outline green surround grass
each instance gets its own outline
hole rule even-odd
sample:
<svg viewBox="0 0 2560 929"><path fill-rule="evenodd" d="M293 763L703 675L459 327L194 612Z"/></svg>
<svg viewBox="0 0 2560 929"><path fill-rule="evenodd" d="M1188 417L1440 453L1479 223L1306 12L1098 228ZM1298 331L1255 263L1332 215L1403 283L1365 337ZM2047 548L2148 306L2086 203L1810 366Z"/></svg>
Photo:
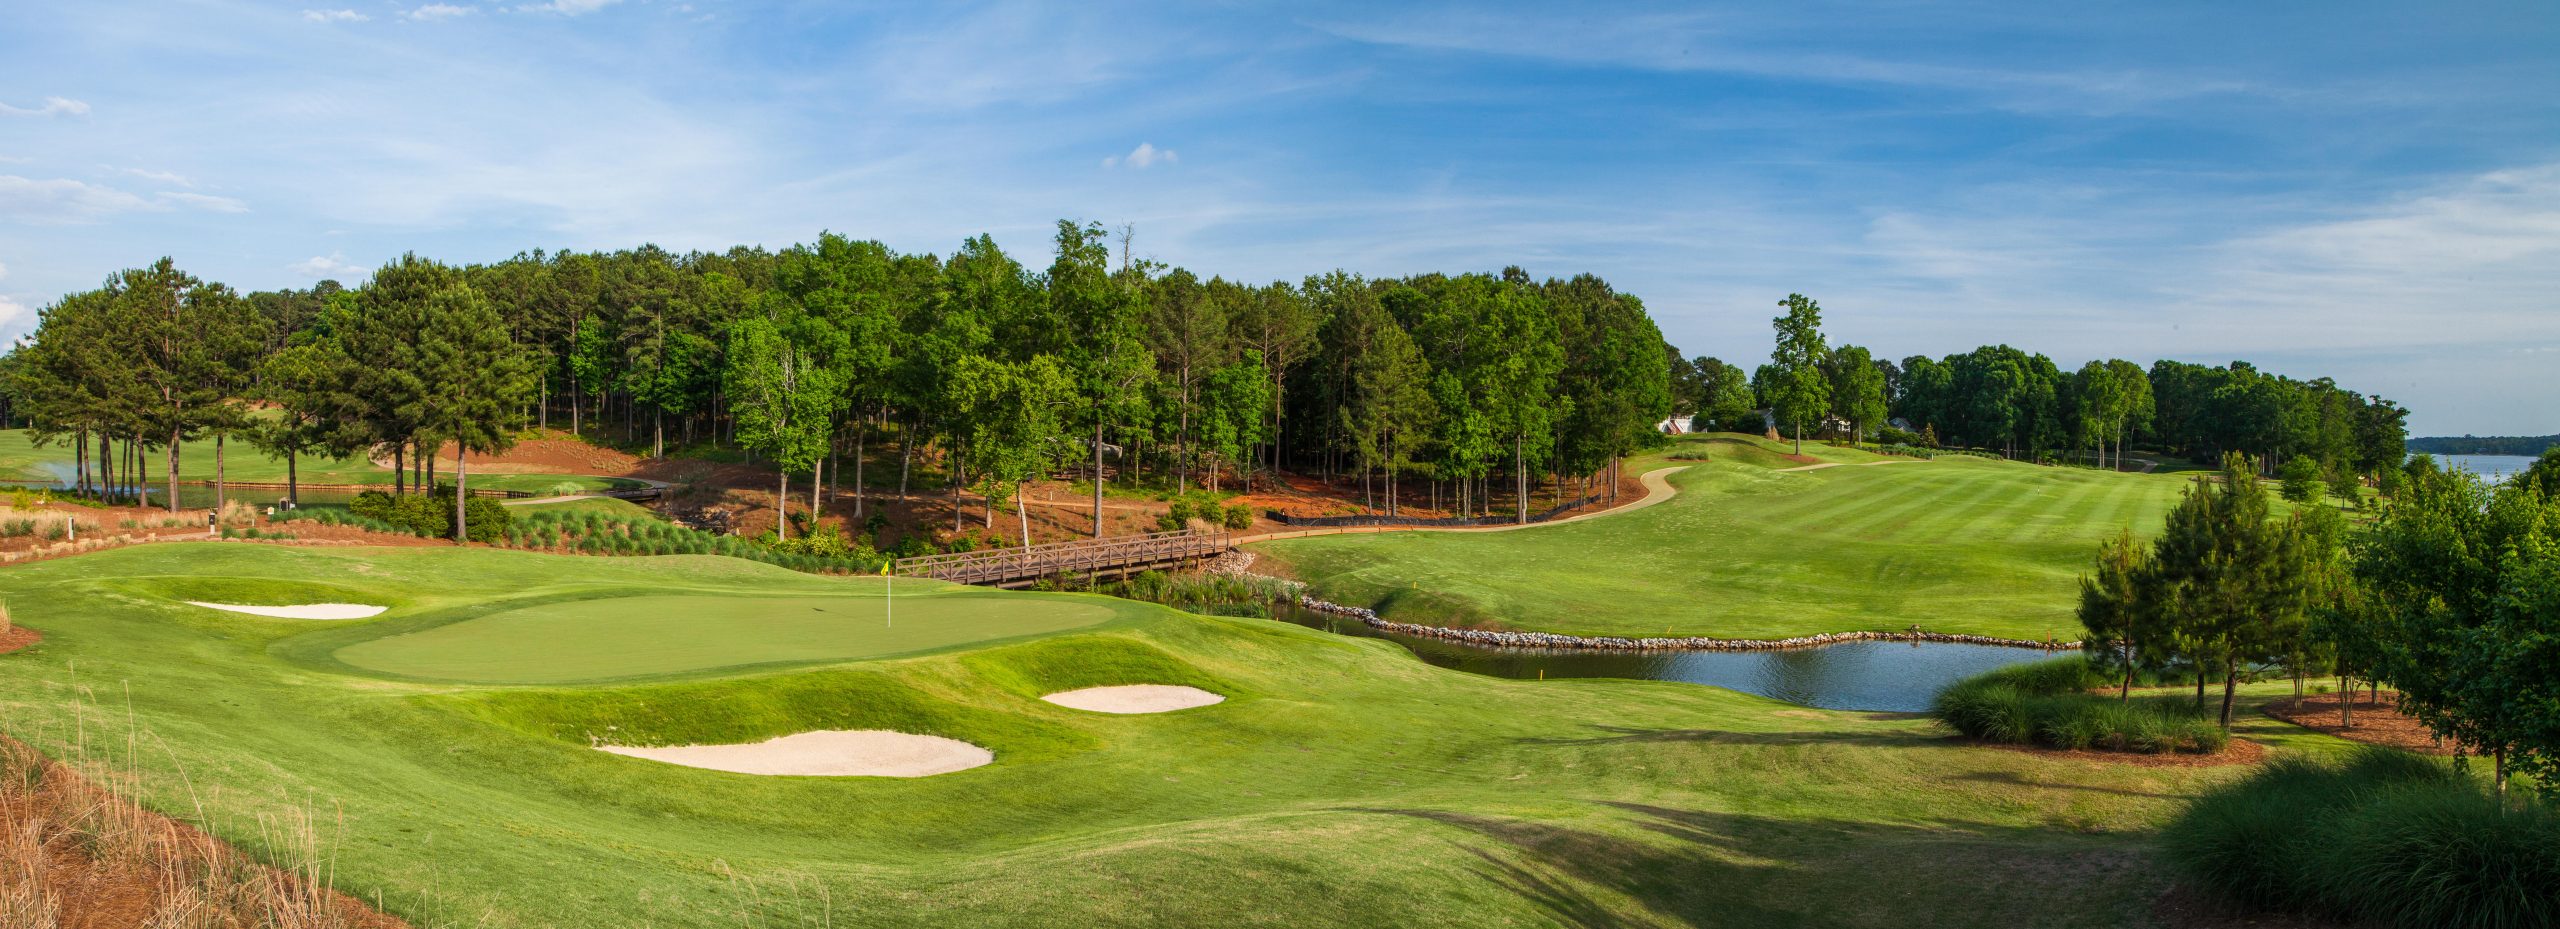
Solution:
<svg viewBox="0 0 2560 929"><path fill-rule="evenodd" d="M917 585L892 614L877 578L840 581L847 591L839 596L768 597L740 594L642 595L534 603L339 648L332 657L356 668L423 679L493 683L557 683L668 675L745 666L872 658L1026 635L1044 635L1098 624L1114 618L1114 610L1102 603L1055 603Z"/></svg>
<svg viewBox="0 0 2560 929"><path fill-rule="evenodd" d="M142 546L0 569L0 599L45 641L0 660L0 729L48 750L130 771L139 799L276 860L271 823L306 813L320 820L336 885L426 927L1103 926L2119 926L2147 924L2168 872L2149 857L2153 831L2194 794L2246 769L2140 768L1965 745L1911 716L1813 711L1703 686L1625 681L1506 681L1429 668L1385 641L1348 639L1271 621L1199 617L1082 595L959 592L1030 605L1107 607L1109 623L892 659L593 686L493 686L413 681L358 671L328 657L346 645L532 602L591 602L602 596L830 597L864 586L720 558L599 559L473 549L320 549L205 543ZM922 779L758 777L685 768L593 751L589 742L749 741L827 726L933 732L991 748L993 765ZM394 609L377 620L319 623L218 613L169 602L167 593L214 588L244 600L347 591ZM1188 683L1228 695L1228 702L1175 714L1110 717L1047 705L1037 693L1115 683ZM2248 713L2243 734L2285 748L2330 752L2345 744ZM2252 705L2286 686L2250 688Z"/></svg>
<svg viewBox="0 0 2560 929"><path fill-rule="evenodd" d="M1630 471L1687 466L1669 478L1677 496L1643 510L1508 532L1409 532L1324 536L1264 543L1252 547L1334 601L1376 607L1386 618L1430 624L1481 625L1591 635L1775 638L1834 631L1922 629L2026 639L2077 639L2076 584L2102 540L2125 528L2154 532L2189 478L2047 467L1960 456L1861 467L1881 456L1806 444L1805 454L1844 466L1789 473L1788 445L1733 436L1680 441L1670 452L1711 450L1713 461L1685 462L1658 455L1631 462Z"/></svg>

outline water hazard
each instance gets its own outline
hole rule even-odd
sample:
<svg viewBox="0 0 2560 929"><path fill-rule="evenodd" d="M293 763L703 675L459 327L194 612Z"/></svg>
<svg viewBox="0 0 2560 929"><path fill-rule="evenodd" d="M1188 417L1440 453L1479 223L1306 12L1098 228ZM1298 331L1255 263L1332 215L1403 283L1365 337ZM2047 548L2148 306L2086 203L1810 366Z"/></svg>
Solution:
<svg viewBox="0 0 2560 929"><path fill-rule="evenodd" d="M1675 681L1716 686L1824 709L1902 712L1925 712L1938 692L1956 681L2002 666L2045 659L2056 654L2030 649L1950 643L1866 641L1800 649L1740 652L1704 651L1621 652L1496 648L1379 632L1354 618L1288 607L1274 611L1275 618L1347 635L1396 640L1430 665L1505 678L1613 678Z"/></svg>

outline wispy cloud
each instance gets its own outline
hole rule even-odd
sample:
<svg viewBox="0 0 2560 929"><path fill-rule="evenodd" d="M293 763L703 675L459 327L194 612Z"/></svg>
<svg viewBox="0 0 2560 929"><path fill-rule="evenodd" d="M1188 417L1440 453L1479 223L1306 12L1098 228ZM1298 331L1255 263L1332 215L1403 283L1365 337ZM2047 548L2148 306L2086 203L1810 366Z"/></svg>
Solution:
<svg viewBox="0 0 2560 929"><path fill-rule="evenodd" d="M1171 164L1178 162L1178 154L1172 149L1160 149L1147 142L1142 142L1125 156L1106 156L1102 161L1102 165L1106 168L1124 165L1133 169L1144 169L1159 163Z"/></svg>
<svg viewBox="0 0 2560 929"><path fill-rule="evenodd" d="M442 3L430 3L410 9L401 14L404 19L423 22L450 19L469 15L475 12L474 8Z"/></svg>
<svg viewBox="0 0 2560 929"><path fill-rule="evenodd" d="M33 179L12 175L0 175L0 220L12 220L33 225L71 225L95 223L121 213L169 211L182 208L221 213L246 213L249 207L236 198L181 192L159 192L147 197L113 187L64 178Z"/></svg>
<svg viewBox="0 0 2560 929"><path fill-rule="evenodd" d="M196 185L189 179L174 172L128 167L119 169L120 173L164 184L185 187L192 187Z"/></svg>
<svg viewBox="0 0 2560 929"><path fill-rule="evenodd" d="M333 252L326 256L315 256L292 264L287 268L294 273L313 280L333 279L345 283L356 283L368 277L372 271L368 268L348 262L343 252Z"/></svg>
<svg viewBox="0 0 2560 929"><path fill-rule="evenodd" d="M91 111L87 102L55 96L45 98L40 106L32 108L22 108L0 102L0 115L39 117L64 116L85 116Z"/></svg>
<svg viewBox="0 0 2560 929"><path fill-rule="evenodd" d="M520 5L514 8L517 12L548 13L566 16L578 16L592 13L616 4L620 0L552 0L546 3Z"/></svg>
<svg viewBox="0 0 2560 929"><path fill-rule="evenodd" d="M301 12L305 21L316 23L343 23L368 21L370 17L353 9L305 9Z"/></svg>

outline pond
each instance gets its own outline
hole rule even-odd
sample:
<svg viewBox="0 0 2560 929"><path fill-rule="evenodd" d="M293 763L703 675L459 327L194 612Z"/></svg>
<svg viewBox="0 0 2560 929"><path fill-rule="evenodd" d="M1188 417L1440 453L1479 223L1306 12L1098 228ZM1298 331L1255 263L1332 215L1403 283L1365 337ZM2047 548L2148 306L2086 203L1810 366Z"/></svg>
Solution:
<svg viewBox="0 0 2560 929"><path fill-rule="evenodd" d="M261 507L275 505L284 500L287 494L282 488L233 486L227 488L226 499ZM343 507L353 500L356 491L341 489L324 489L304 488L297 496L304 507L323 506ZM209 508L215 500L215 488L210 485L181 483L178 489L180 505L186 508ZM0 482L0 493L19 488L38 491L64 491L71 486L66 482L12 480ZM166 484L155 484L145 486L154 505L164 505L166 501Z"/></svg>
<svg viewBox="0 0 2560 929"><path fill-rule="evenodd" d="M1273 617L1340 634L1393 640L1431 665L1504 678L1615 678L1674 681L1715 686L1824 709L1901 712L1925 712L1938 692L1956 681L2003 666L2046 659L2059 654L2030 649L1953 643L1864 641L1801 649L1758 651L1669 651L1627 652L1500 648L1385 633L1350 617L1282 606Z"/></svg>

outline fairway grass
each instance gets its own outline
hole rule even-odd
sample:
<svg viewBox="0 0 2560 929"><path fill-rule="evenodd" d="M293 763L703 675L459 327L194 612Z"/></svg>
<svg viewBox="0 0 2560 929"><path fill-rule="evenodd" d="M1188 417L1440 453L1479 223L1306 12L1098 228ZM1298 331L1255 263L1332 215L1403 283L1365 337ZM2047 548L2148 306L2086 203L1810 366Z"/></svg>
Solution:
<svg viewBox="0 0 2560 929"><path fill-rule="evenodd" d="M1914 462L1807 444L1805 454L1831 464L1907 461L1885 467L1800 468L1779 442L1722 436L1680 441L1668 453L1630 462L1631 471L1687 466L1669 478L1676 496L1648 509L1505 533L1405 532L1310 537L1257 544L1251 547L1334 602L1373 607L1389 620L1442 625L1483 625L1587 635L1770 638L1856 630L1921 630L2035 640L2080 638L2074 586L2101 540L2123 529L2154 531L2186 483L2186 478L2046 467L1957 456ZM1709 451L1710 461L1675 461L1669 453Z"/></svg>
<svg viewBox="0 0 2560 929"><path fill-rule="evenodd" d="M75 451L65 441L38 447L27 429L0 430L0 479L67 482L74 476ZM597 476L554 474L492 473L468 476L470 488L545 494L574 487L576 492L643 487L630 479ZM304 456L290 470L301 485L380 485L387 488L396 480L393 472L360 455L340 458ZM222 478L231 483L284 484L290 471L284 458L270 456L244 441L231 441L222 453ZM181 443L180 480L209 483L216 475L216 452L213 441L201 440ZM164 452L145 456L143 484L156 490L167 478ZM439 462L438 483L451 483L450 460Z"/></svg>
<svg viewBox="0 0 2560 929"><path fill-rule="evenodd" d="M337 660L341 649L538 606L645 597L831 601L871 587L721 558L600 559L455 548L329 549L205 543L140 546L0 570L0 599L44 641L0 660L0 728L49 752L115 770L137 798L273 860L285 854L271 825L307 815L320 823L336 885L428 927L1052 926L2144 926L2167 878L2150 856L2151 832L2193 794L2246 769L2136 767L1960 744L1912 716L1817 711L1677 682L1498 680L1427 667L1386 641L1348 639L1268 620L1201 617L1083 595L957 591L1035 607L1101 607L1108 621L884 659L699 669L604 685L489 685L404 679ZM760 776L694 769L600 752L593 745L732 745L821 730L915 732L984 746L992 764L923 778ZM324 624L197 610L167 594L219 590L228 602L285 602L324 589L393 608L377 620ZM1128 683L1194 686L1228 699L1177 713L1114 716L1049 705L1040 695ZM2284 749L2332 752L2344 744L2249 712L2242 733ZM2284 686L2251 688L2250 705Z"/></svg>

